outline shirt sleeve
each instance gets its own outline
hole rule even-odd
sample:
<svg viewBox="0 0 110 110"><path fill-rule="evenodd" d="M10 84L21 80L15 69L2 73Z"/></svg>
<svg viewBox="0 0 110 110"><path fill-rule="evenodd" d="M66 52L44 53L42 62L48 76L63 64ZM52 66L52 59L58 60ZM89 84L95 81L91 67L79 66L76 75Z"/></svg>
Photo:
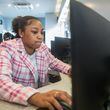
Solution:
<svg viewBox="0 0 110 110"><path fill-rule="evenodd" d="M27 101L29 97L38 92L36 89L29 87L24 87L23 85L14 83L12 80L11 73L12 75L12 70L11 57L8 53L7 51L2 51L1 49L0 54L0 99L15 103L24 104L22 105L27 105L28 103Z"/></svg>
<svg viewBox="0 0 110 110"><path fill-rule="evenodd" d="M68 64L63 62L63 61L60 60L54 57L48 49L47 47L46 52L47 50L46 54L47 52L46 56L47 54L47 59L48 59L50 66L49 64L50 68L51 68L55 70L57 70L63 73L68 74L70 73L68 72L71 67L72 66Z"/></svg>

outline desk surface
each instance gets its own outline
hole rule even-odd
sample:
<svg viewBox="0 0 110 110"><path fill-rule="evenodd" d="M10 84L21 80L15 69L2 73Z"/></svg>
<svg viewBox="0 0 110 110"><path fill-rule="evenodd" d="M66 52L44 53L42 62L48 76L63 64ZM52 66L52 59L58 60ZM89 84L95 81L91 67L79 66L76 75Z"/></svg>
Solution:
<svg viewBox="0 0 110 110"><path fill-rule="evenodd" d="M71 89L72 87L71 82L71 78L66 75L62 74L61 75L62 80L58 82L54 83L51 84L44 87L37 89L41 91L39 92L44 92L55 89L60 90L62 90L67 91L71 96ZM38 108L36 107L31 105L27 106L24 106L16 104L10 103L0 100L0 110L35 110Z"/></svg>

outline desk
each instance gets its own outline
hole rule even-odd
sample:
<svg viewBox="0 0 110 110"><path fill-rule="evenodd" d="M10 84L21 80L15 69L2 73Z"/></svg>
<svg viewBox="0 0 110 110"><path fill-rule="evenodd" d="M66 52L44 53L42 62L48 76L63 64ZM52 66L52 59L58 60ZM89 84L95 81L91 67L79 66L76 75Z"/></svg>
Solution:
<svg viewBox="0 0 110 110"><path fill-rule="evenodd" d="M62 80L58 82L50 84L50 85L45 86L38 89L39 90L42 92L44 92L55 89L60 90L62 90L67 91L71 96L71 89L72 87L71 82L71 78L64 74L61 74L61 76ZM27 106L24 106L20 105L7 102L0 100L0 110L35 110L38 108L36 107L31 105Z"/></svg>

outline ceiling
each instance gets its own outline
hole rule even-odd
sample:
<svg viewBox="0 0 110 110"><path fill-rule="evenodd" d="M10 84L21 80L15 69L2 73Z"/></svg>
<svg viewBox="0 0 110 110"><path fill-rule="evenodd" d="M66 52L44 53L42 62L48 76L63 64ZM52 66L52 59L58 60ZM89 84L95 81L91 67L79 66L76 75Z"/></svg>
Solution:
<svg viewBox="0 0 110 110"><path fill-rule="evenodd" d="M12 18L21 15L19 16L26 15L33 15L37 17L44 17L46 13L54 13L58 14L60 13L61 5L64 1L67 1L65 0L0 0L0 15L6 17ZM110 10L110 0L76 0L81 2L83 3L91 8L95 10L104 16L108 19L110 20L110 14L108 13ZM27 7L25 6L26 4L31 4L31 7L30 5ZM68 1L70 0L66 0ZM16 5L17 3L17 7ZM57 10L56 8L57 6Z"/></svg>
<svg viewBox="0 0 110 110"><path fill-rule="evenodd" d="M33 15L39 17L44 17L46 13L58 13L60 9L61 3L62 0L0 0L0 15L6 17L13 18L13 17L21 15L21 16L24 15ZM56 11L56 4L57 6L58 9Z"/></svg>

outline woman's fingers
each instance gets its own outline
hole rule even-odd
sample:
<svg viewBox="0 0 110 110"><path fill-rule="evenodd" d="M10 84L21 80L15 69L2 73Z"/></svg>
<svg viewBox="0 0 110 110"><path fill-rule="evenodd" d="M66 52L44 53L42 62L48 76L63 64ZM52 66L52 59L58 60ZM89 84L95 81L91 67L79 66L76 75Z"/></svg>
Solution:
<svg viewBox="0 0 110 110"><path fill-rule="evenodd" d="M30 100L28 100L31 104L36 105L38 107L44 108L48 108L50 110L54 110L55 107L57 110L62 110L62 107L58 101L59 98L60 100L64 101L70 105L71 105L72 101L71 100L71 96L66 92L58 90L53 90L45 93L37 93L30 98Z"/></svg>
<svg viewBox="0 0 110 110"><path fill-rule="evenodd" d="M50 102L54 107L55 108L58 110L62 110L62 107L57 100L53 97L52 97L47 101Z"/></svg>
<svg viewBox="0 0 110 110"><path fill-rule="evenodd" d="M60 96L59 96L61 100L62 100L70 105L72 104L71 98L72 99L70 95L66 93L64 94L60 94Z"/></svg>
<svg viewBox="0 0 110 110"><path fill-rule="evenodd" d="M47 101L43 103L46 103L44 104L46 109L47 108L50 110L55 110L53 106Z"/></svg>
<svg viewBox="0 0 110 110"><path fill-rule="evenodd" d="M72 98L68 93L63 91L58 91L60 92L57 91L54 96L55 96L56 99L58 99L62 100L70 105L72 104Z"/></svg>

